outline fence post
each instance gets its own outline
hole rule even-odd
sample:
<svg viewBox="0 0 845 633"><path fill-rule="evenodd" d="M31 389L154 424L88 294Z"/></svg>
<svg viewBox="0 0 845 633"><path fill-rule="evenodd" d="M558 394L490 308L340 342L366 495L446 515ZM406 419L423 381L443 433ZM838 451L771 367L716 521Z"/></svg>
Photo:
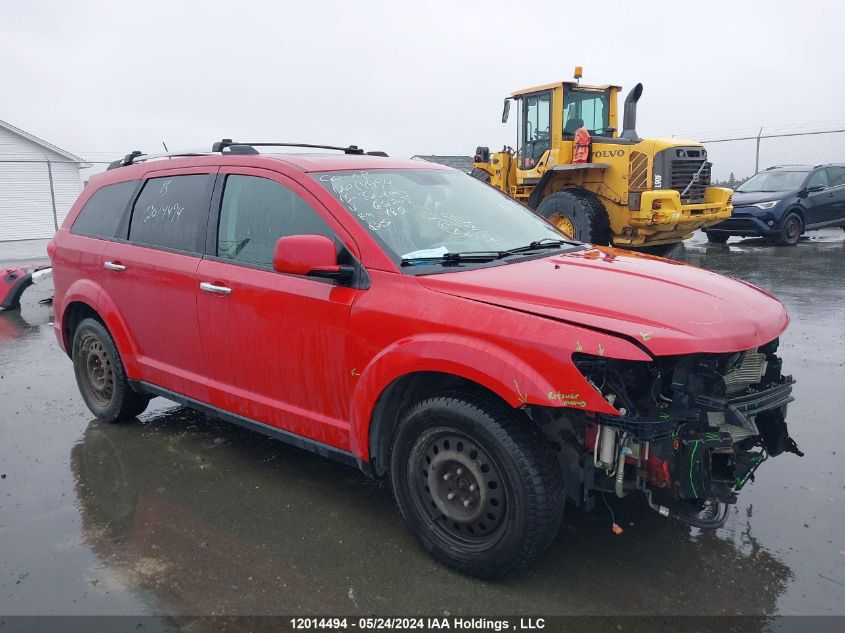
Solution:
<svg viewBox="0 0 845 633"><path fill-rule="evenodd" d="M55 230L58 230L57 213L54 185L51 163L48 158L46 162L48 172L48 176L49 182L53 216Z"/></svg>
<svg viewBox="0 0 845 633"><path fill-rule="evenodd" d="M759 172L759 168L760 146L761 138L763 127L761 127L756 138L756 143L755 166L755 174Z"/></svg>

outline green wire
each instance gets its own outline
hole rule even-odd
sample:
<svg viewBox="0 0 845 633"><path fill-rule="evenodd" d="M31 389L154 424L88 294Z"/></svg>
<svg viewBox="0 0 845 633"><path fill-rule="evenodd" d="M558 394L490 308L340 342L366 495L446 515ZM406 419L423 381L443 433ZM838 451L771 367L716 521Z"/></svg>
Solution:
<svg viewBox="0 0 845 633"><path fill-rule="evenodd" d="M695 440L694 448L693 449L690 460L691 460L689 474L690 483L695 497L697 498L698 496L693 480L693 473L694 457L698 447L700 440Z"/></svg>

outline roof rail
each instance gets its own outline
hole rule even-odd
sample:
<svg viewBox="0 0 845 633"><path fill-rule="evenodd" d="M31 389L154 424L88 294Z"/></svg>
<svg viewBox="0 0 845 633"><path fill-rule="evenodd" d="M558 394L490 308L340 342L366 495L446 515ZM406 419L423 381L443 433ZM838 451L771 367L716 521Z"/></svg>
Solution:
<svg viewBox="0 0 845 633"><path fill-rule="evenodd" d="M198 156L204 156L209 154L206 152L179 152L155 154L145 154L135 149L134 151L126 155L121 159L111 162L107 168L109 170L153 159Z"/></svg>
<svg viewBox="0 0 845 633"><path fill-rule="evenodd" d="M324 145L293 143L270 143L266 142L250 143L233 142L232 139L223 139L214 143L210 152L178 152L154 154L145 154L139 150L135 150L118 160L111 162L107 168L109 170L153 159L201 156L205 156L215 153L250 155L259 153L254 147L297 147L335 150L342 151L347 154L388 157L388 154L382 151L374 151L366 152L362 149L354 145L344 147Z"/></svg>
<svg viewBox="0 0 845 633"><path fill-rule="evenodd" d="M763 171L767 171L781 168L786 167L809 167L808 165L798 164L782 164L780 165L773 165L769 167L768 167Z"/></svg>
<svg viewBox="0 0 845 633"><path fill-rule="evenodd" d="M315 149L324 149L342 151L346 154L380 156L387 157L388 155L382 151L374 151L366 152L361 148L356 145L350 145L345 147L328 145L284 142L235 142L231 139L223 139L212 144L212 152L222 152L228 148L233 153L254 153L241 150L235 151L234 148L277 147L295 147Z"/></svg>

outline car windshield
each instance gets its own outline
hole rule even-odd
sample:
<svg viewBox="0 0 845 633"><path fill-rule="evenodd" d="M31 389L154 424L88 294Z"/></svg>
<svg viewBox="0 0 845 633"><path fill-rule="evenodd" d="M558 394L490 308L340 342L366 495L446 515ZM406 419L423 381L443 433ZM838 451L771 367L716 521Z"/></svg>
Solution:
<svg viewBox="0 0 845 633"><path fill-rule="evenodd" d="M779 171L777 172L762 172L757 174L736 188L736 192L747 193L792 191L799 189L807 175L807 172L789 171Z"/></svg>
<svg viewBox="0 0 845 633"><path fill-rule="evenodd" d="M347 208L357 220L398 260L441 257L449 253L499 252L528 245L533 242L563 240L568 239L532 211L479 180L460 172L430 169L397 169L393 170L361 170L337 171L314 174L314 178Z"/></svg>

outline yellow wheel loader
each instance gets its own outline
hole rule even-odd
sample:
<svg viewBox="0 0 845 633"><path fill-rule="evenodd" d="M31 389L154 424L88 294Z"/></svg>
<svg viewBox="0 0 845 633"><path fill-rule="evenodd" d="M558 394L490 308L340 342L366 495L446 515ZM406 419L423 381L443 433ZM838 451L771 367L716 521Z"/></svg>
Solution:
<svg viewBox="0 0 845 633"><path fill-rule="evenodd" d="M710 186L710 167L705 148L698 142L673 138L639 138L636 129L637 103L643 91L642 84L636 84L624 101L623 129L619 132L617 98L621 87L612 85L589 86L580 84L581 70L576 68L575 81L564 81L517 91L505 99L502 123L507 122L513 100L519 113L516 150L506 146L501 152L491 153L487 147L477 147L472 174L539 212L570 237L587 242L631 248L646 247L666 247L690 237L695 230L713 225L731 216L731 189ZM589 133L589 146L576 147L575 137L585 138L583 128Z"/></svg>

